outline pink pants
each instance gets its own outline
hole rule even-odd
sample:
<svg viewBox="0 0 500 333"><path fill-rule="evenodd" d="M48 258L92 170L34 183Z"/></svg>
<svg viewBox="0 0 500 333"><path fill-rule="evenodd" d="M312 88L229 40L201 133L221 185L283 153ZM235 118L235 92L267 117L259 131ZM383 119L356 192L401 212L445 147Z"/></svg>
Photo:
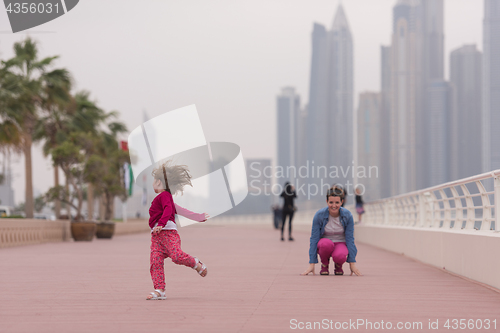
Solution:
<svg viewBox="0 0 500 333"><path fill-rule="evenodd" d="M334 262L341 265L346 262L348 251L347 247L345 242L333 242L327 238L322 238L318 241L317 248L317 253L320 255L321 263L328 266L330 257L332 257Z"/></svg>
<svg viewBox="0 0 500 333"><path fill-rule="evenodd" d="M188 266L189 267L194 267L196 263L194 258L188 254L184 253L181 249L181 241L179 235L176 230L163 230L158 234L152 234L151 240L150 265L150 271L153 283L155 289L165 289L164 260L169 256L175 264Z"/></svg>

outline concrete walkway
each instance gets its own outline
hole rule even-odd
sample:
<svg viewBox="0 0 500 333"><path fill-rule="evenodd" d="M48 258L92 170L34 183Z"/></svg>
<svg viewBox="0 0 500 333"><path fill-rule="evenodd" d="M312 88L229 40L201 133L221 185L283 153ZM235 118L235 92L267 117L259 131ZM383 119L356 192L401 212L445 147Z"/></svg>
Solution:
<svg viewBox="0 0 500 333"><path fill-rule="evenodd" d="M401 256L358 243L358 267L365 276L299 276L308 266L309 232L295 231L295 242L280 242L278 231L262 226L224 226L207 224L181 228L182 247L185 252L197 256L207 264L209 272L203 279L192 270L166 261L167 301L146 301L145 297L153 289L149 274L149 234L118 236L111 240L97 240L87 243L66 242L0 249L0 332L231 332L285 332L306 330L308 323L321 322L321 331L343 324L345 329L349 321L360 323L356 331L385 331L389 321L395 331L399 321L403 332L455 331L443 327L447 319L496 320L496 330L491 322L490 332L500 331L500 293ZM438 321L439 330L429 330L429 323ZM483 330L465 329L470 332L483 331L487 321L483 321ZM422 322L422 329L412 326Z"/></svg>

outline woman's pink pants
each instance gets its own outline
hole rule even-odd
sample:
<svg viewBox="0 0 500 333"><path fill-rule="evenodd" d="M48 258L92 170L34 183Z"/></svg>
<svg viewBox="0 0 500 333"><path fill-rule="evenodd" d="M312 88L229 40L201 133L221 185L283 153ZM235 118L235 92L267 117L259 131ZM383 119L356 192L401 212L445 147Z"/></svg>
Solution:
<svg viewBox="0 0 500 333"><path fill-rule="evenodd" d="M322 265L328 265L331 256L334 262L341 265L346 262L348 251L347 247L345 242L334 242L327 238L321 238L318 242L317 247L317 251L320 257Z"/></svg>

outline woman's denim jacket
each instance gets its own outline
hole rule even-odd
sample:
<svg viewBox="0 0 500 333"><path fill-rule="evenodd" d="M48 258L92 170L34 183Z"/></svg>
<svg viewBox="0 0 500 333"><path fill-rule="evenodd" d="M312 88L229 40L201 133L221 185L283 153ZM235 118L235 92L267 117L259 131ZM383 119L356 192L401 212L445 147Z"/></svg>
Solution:
<svg viewBox="0 0 500 333"><path fill-rule="evenodd" d="M320 209L315 215L313 221L310 240L309 258L310 257L309 263L318 263L317 250L317 244L324 232L325 227L328 222L329 216L328 206L327 208ZM340 206L340 221L344 228L346 244L348 251L347 262L355 262L355 258L357 253L357 249L354 242L354 226L353 217L350 211Z"/></svg>

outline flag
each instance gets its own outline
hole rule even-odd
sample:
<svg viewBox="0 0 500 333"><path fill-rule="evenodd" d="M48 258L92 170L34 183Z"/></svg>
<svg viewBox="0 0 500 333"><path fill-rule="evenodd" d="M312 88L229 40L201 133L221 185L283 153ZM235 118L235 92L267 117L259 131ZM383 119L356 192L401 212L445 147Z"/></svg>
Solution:
<svg viewBox="0 0 500 333"><path fill-rule="evenodd" d="M132 169L130 164L126 163L124 165L124 174L125 188L129 197L132 196L133 188L133 181L134 183Z"/></svg>

